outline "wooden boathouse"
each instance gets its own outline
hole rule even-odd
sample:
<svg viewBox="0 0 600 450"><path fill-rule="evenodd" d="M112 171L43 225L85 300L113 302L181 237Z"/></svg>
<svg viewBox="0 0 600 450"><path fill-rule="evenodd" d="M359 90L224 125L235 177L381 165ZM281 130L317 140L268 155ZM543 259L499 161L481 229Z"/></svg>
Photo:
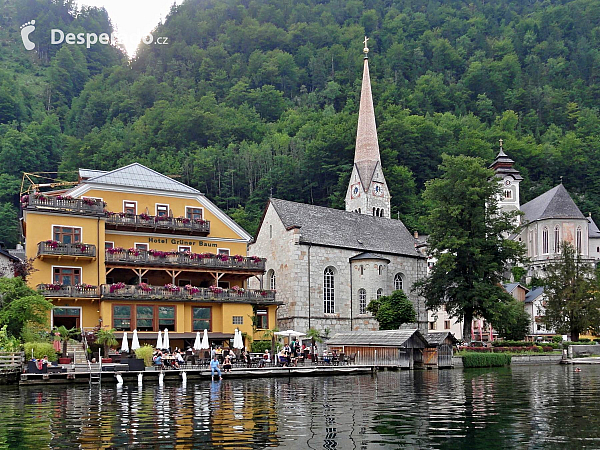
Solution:
<svg viewBox="0 0 600 450"><path fill-rule="evenodd" d="M368 365L378 367L395 367L404 369L423 368L423 353L428 343L422 334L416 329L401 329L399 330L388 330L370 331L366 330L336 333L327 343L329 350L334 351L355 360L356 365Z"/></svg>
<svg viewBox="0 0 600 450"><path fill-rule="evenodd" d="M423 361L426 368L453 368L452 364L453 350L458 341L452 333L448 332L439 332L437 333L430 333L425 336L428 344L424 351Z"/></svg>

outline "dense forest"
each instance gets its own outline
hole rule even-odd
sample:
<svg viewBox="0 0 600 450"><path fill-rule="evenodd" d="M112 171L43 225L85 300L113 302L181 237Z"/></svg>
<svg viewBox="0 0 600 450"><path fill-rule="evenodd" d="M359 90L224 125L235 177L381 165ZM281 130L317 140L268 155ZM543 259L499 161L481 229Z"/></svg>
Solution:
<svg viewBox="0 0 600 450"><path fill-rule="evenodd" d="M522 174L522 203L559 183L560 177L581 209L600 219L600 0L492 1L378 0L188 0L174 8L153 34L169 37L169 45L140 45L136 57L130 60L115 46L50 45L42 40L33 52L26 52L19 41L19 26L35 16L40 30L66 25L71 30L105 32L112 27L105 11L93 8L76 9L71 0L0 0L0 239L12 244L18 240L16 208L22 171L59 171L62 179L75 179L77 167L109 170L136 161L198 188L253 234L268 196L341 208L353 160L362 64L362 37L369 35L370 65L383 166L392 195L393 217L400 217L411 230L427 231L421 194L426 181L437 176L442 153L480 156L490 163L497 152L499 138Z"/></svg>

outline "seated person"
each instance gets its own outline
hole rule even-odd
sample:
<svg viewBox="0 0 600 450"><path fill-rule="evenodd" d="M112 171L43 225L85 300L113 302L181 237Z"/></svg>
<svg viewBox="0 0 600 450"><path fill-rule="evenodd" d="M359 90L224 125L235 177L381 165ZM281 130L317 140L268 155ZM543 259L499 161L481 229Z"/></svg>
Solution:
<svg viewBox="0 0 600 450"><path fill-rule="evenodd" d="M155 353L153 356L153 361L154 365L158 366L162 366L162 353L160 350L156 352Z"/></svg>
<svg viewBox="0 0 600 450"><path fill-rule="evenodd" d="M231 372L232 365L230 356L228 355L226 356L225 357L223 367L224 372Z"/></svg>
<svg viewBox="0 0 600 450"><path fill-rule="evenodd" d="M219 366L219 362L217 358L217 356L216 356L211 360L210 364L211 370L211 378L213 382L214 380L214 375L216 371L219 375L219 379L222 380L221 372Z"/></svg>
<svg viewBox="0 0 600 450"><path fill-rule="evenodd" d="M177 352L176 355L176 361L179 365L184 364L185 364L185 360L182 355L181 352Z"/></svg>
<svg viewBox="0 0 600 450"><path fill-rule="evenodd" d="M283 350L279 353L279 361L282 367L283 365L284 367L289 365L289 358L287 353Z"/></svg>
<svg viewBox="0 0 600 450"><path fill-rule="evenodd" d="M263 354L262 358L259 362L259 367L263 367L271 362L271 357L270 353L268 349L266 349L264 354Z"/></svg>
<svg viewBox="0 0 600 450"><path fill-rule="evenodd" d="M325 363L329 363L330 362L330 358L329 354L325 349L323 352L323 360Z"/></svg>

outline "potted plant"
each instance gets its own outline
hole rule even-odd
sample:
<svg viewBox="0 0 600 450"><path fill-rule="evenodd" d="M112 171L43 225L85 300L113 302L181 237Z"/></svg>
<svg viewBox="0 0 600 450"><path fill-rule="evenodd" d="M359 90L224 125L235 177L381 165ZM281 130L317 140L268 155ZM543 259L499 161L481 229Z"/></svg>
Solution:
<svg viewBox="0 0 600 450"><path fill-rule="evenodd" d="M103 354L102 363L111 363L112 359L108 358L109 351L110 347L114 346L118 344L118 342L115 336L115 329L103 329L98 330L97 334L96 343L103 346Z"/></svg>
<svg viewBox="0 0 600 450"><path fill-rule="evenodd" d="M61 325L55 329L55 336L58 340L62 342L62 355L59 359L59 364L70 364L72 359L67 356L67 345L75 330L76 329L68 329L64 326Z"/></svg>

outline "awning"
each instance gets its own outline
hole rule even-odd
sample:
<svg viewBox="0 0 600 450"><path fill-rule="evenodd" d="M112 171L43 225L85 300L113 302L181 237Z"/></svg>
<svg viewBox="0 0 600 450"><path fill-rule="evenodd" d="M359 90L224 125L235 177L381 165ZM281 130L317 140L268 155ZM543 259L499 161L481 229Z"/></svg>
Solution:
<svg viewBox="0 0 600 450"><path fill-rule="evenodd" d="M169 332L169 340L178 339L195 339L197 333L193 332ZM209 332L208 334L209 340L226 340L233 339L235 334L229 333ZM138 341L156 341L157 337L157 332L138 332ZM122 339L123 335L123 332L115 332L115 337L118 339Z"/></svg>

